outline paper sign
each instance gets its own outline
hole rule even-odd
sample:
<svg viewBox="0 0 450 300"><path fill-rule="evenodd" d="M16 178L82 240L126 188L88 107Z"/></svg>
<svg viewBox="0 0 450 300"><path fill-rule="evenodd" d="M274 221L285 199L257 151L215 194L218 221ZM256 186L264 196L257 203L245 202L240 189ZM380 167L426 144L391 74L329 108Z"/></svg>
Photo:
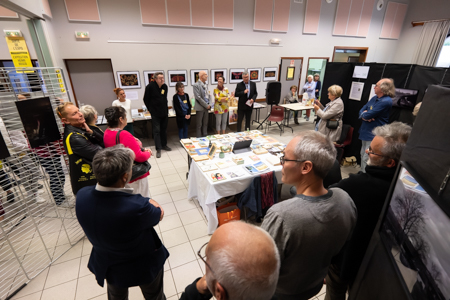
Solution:
<svg viewBox="0 0 450 300"><path fill-rule="evenodd" d="M353 78L356 78L367 79L370 67L368 66L355 66L353 76Z"/></svg>
<svg viewBox="0 0 450 300"><path fill-rule="evenodd" d="M375 84L372 84L370 94L368 100L368 101L374 97L376 95L374 90Z"/></svg>
<svg viewBox="0 0 450 300"><path fill-rule="evenodd" d="M126 94L126 98L130 100L138 100L138 92L134 91L127 91Z"/></svg>
<svg viewBox="0 0 450 300"><path fill-rule="evenodd" d="M33 67L28 50L24 37L17 37L13 38L9 37L6 37L6 41L15 67L18 68L31 68ZM25 73L32 73L35 71L25 71ZM23 73L23 71L15 71L18 73Z"/></svg>
<svg viewBox="0 0 450 300"><path fill-rule="evenodd" d="M360 101L361 99L362 94L364 85L364 83L360 82L352 82L352 84L350 92L349 99Z"/></svg>
<svg viewBox="0 0 450 300"><path fill-rule="evenodd" d="M295 65L295 60L291 60L290 63L290 65L291 67Z"/></svg>

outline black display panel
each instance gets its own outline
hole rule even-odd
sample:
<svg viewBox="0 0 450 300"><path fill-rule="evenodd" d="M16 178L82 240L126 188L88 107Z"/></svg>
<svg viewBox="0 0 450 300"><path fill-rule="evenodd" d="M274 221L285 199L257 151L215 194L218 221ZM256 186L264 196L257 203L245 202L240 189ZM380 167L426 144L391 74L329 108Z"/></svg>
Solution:
<svg viewBox="0 0 450 300"><path fill-rule="evenodd" d="M59 140L61 137L56 121L49 97L44 97L42 98L38 98L26 100L18 101L16 103L17 108L28 139L32 148L34 148L45 145L51 142Z"/></svg>
<svg viewBox="0 0 450 300"><path fill-rule="evenodd" d="M450 299L450 240L449 236L450 228L450 218L436 203L414 176L403 166L401 166L385 217L380 228L380 235L383 242L395 262L399 275L403 280L412 299Z"/></svg>
<svg viewBox="0 0 450 300"><path fill-rule="evenodd" d="M1 131L0 133L0 159L4 159L10 157L10 154L8 149L4 140Z"/></svg>
<svg viewBox="0 0 450 300"><path fill-rule="evenodd" d="M413 109L416 103L418 95L418 90L396 88L395 91L395 97L393 97L392 102L394 107L398 107L405 108Z"/></svg>

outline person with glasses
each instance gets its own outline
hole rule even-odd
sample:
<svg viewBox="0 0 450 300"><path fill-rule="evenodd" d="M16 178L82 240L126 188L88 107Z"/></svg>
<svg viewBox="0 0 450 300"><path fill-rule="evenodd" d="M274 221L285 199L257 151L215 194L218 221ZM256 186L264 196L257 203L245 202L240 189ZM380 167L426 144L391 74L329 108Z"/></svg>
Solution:
<svg viewBox="0 0 450 300"><path fill-rule="evenodd" d="M373 133L375 136L366 152L369 158L365 173L351 174L349 178L343 180L332 186L339 188L347 192L353 200L358 210L358 219L353 234L344 251L339 256L339 260L334 262L330 267L326 279L326 283L327 293L325 299L329 300L340 299L345 299L347 288L351 286L360 266L385 202L391 183L393 179L403 150L405 146L411 131L410 126L400 122L392 122L394 123L374 128Z"/></svg>
<svg viewBox="0 0 450 300"><path fill-rule="evenodd" d="M265 231L255 226L239 221L234 221L221 226L215 231L210 240L199 249L198 255L205 264L205 276L198 278L186 288L179 300L199 300L215 298L222 300L264 300L275 299L273 297L278 280L280 261L278 250L272 237Z"/></svg>
<svg viewBox="0 0 450 300"><path fill-rule="evenodd" d="M361 153L361 171L365 171L368 157L366 152L374 136L372 132L374 128L388 123L390 111L392 106L392 99L395 95L395 87L393 79L383 78L377 82L374 88L375 95L362 107L359 113L359 118L362 122L359 132L359 138L362 142Z"/></svg>
<svg viewBox="0 0 450 300"><path fill-rule="evenodd" d="M313 298L321 289L332 258L337 255L346 242L350 237L356 222L357 213L353 201L346 192L338 188L326 189L323 185L323 180L331 168L335 160L336 150L331 140L321 133L314 131L304 131L289 142L280 161L282 165L282 182L296 186L297 196L273 205L268 211L261 225L274 239L279 251L281 263L278 283L275 295L279 300L291 299L300 300Z"/></svg>

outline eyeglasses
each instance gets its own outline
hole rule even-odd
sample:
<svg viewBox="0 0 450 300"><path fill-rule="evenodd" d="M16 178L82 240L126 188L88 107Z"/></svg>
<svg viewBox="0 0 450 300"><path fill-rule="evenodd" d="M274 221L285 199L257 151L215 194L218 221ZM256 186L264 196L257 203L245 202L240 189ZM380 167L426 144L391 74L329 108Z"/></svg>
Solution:
<svg viewBox="0 0 450 300"><path fill-rule="evenodd" d="M371 147L370 145L368 149L367 152L368 150L367 154L370 154L382 157L386 157L386 155L378 154L373 152Z"/></svg>
<svg viewBox="0 0 450 300"><path fill-rule="evenodd" d="M205 253L204 251L205 255L202 255L202 251L204 247L205 248L209 242L206 243L201 247L197 253L197 254L200 258L211 271L213 273L214 277L216 277L214 272L211 268L210 266L206 261L206 251Z"/></svg>
<svg viewBox="0 0 450 300"><path fill-rule="evenodd" d="M304 162L307 160L293 160L285 159L285 156L283 155L281 156L280 157L280 164L283 165L285 165L283 164L287 161L300 162Z"/></svg>

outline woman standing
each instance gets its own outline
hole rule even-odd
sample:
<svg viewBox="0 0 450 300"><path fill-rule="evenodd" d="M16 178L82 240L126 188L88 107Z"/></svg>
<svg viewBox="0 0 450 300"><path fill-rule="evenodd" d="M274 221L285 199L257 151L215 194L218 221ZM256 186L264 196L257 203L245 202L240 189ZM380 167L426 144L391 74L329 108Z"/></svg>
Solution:
<svg viewBox="0 0 450 300"><path fill-rule="evenodd" d="M313 76L312 75L308 75L307 77L307 81L304 86L303 88L304 90L308 95L309 101L315 99L315 96L316 84L313 80ZM309 121L311 110L306 110L305 118L307 122L308 121Z"/></svg>
<svg viewBox="0 0 450 300"><path fill-rule="evenodd" d="M179 132L179 139L186 139L188 136L188 127L190 123L191 111L192 105L188 94L184 92L184 86L182 82L177 82L175 87L176 89L176 93L173 97L173 101L172 103L176 113L176 119L177 125Z"/></svg>
<svg viewBox="0 0 450 300"><path fill-rule="evenodd" d="M108 123L108 127L104 134L104 141L105 147L111 147L115 145L117 138L121 144L130 149L135 153L135 162L141 163L147 161L151 155L151 150L143 148L141 141L137 139L129 132L123 130L127 124L126 110L122 107L110 107L105 109L105 116ZM150 197L149 186L147 176L149 176L149 172L131 182L129 184L133 189L133 194L140 194L145 197Z"/></svg>
<svg viewBox="0 0 450 300"><path fill-rule="evenodd" d="M317 72L315 75L314 73L314 82L316 83L315 92L315 98L318 99L319 99L320 92L321 88L320 76Z"/></svg>
<svg viewBox="0 0 450 300"><path fill-rule="evenodd" d="M228 102L230 95L228 90L223 84L225 79L220 75L217 80L218 84L214 91L215 102L214 105L214 113L216 117L216 129L218 134L225 134L227 124L229 107Z"/></svg>
<svg viewBox="0 0 450 300"><path fill-rule="evenodd" d="M126 116L128 121L124 129L133 135L134 135L133 122L132 116L131 113L131 101L128 99L126 99L126 95L124 90L120 88L115 88L114 91L118 98L118 99L113 101L112 106L120 106L124 108L126 112Z"/></svg>
<svg viewBox="0 0 450 300"><path fill-rule="evenodd" d="M102 138L102 143L101 145L104 149L103 141L103 137L104 133L102 129L97 126L96 125L97 120L98 116L98 113L94 107L90 105L85 105L80 108L80 111L83 115L85 119L87 124L91 130L97 132Z"/></svg>
<svg viewBox="0 0 450 300"><path fill-rule="evenodd" d="M317 99L314 105L314 109L316 113L321 119L316 126L316 130L326 135L334 142L338 141L340 137L342 129L342 118L344 111L344 105L342 99L339 97L342 95L343 91L341 87L337 85L332 85L328 90L328 97L330 101L324 108ZM327 126L327 121L331 119L339 122L336 128L331 128Z"/></svg>
<svg viewBox="0 0 450 300"><path fill-rule="evenodd" d="M286 97L284 98L285 100L285 104L293 103L297 103L298 101L297 86L294 85L290 87L290 91ZM294 120L295 124L299 124L298 119L298 111L294 111Z"/></svg>

